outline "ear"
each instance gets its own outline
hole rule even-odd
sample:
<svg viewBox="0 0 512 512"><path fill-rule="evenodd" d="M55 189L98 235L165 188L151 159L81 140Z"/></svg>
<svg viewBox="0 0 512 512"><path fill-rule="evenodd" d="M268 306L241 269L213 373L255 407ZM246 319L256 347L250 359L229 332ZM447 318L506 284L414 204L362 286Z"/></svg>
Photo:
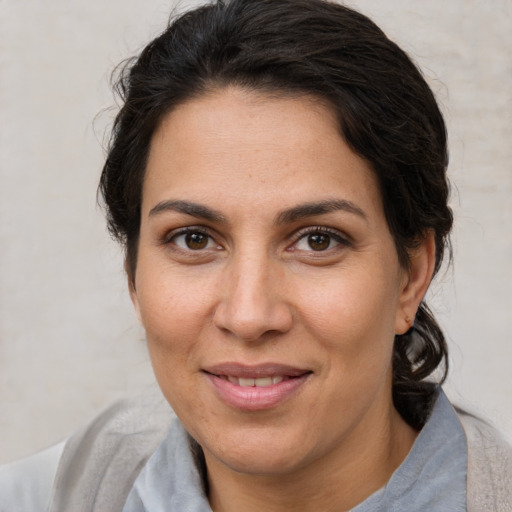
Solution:
<svg viewBox="0 0 512 512"><path fill-rule="evenodd" d="M139 322L142 326L142 320L141 316L139 303L135 285L135 275L133 275L128 264L125 259L124 267L127 278L128 286L130 297L136 313Z"/></svg>
<svg viewBox="0 0 512 512"><path fill-rule="evenodd" d="M411 328L419 306L425 295L432 279L435 263L435 246L434 233L429 231L419 246L409 251L410 266L404 273L404 278L401 285L400 294L395 323L395 334L404 334Z"/></svg>

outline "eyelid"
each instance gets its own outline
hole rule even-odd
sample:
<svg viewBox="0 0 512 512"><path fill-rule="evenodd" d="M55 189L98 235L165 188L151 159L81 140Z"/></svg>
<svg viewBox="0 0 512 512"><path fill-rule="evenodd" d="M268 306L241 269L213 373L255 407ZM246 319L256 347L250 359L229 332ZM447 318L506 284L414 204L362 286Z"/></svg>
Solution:
<svg viewBox="0 0 512 512"><path fill-rule="evenodd" d="M173 239L179 236L184 235L191 233L199 233L208 237L216 244L217 248L222 245L218 243L217 239L212 232L212 230L204 226L198 225L193 225L191 226L186 226L174 229L165 233L161 240L161 245L172 245L179 250L185 251L187 250L180 247L173 243ZM193 251L194 252L201 252L201 250Z"/></svg>
<svg viewBox="0 0 512 512"><path fill-rule="evenodd" d="M300 229L294 233L292 243L290 247L292 251L293 248L300 240L306 236L317 233L326 235L330 236L337 242L341 245L345 247L351 246L352 242L349 236L337 229L330 227L318 225L316 226L310 226ZM327 252L333 249L329 249L325 251L315 251L319 253L323 252ZM315 252L312 248L311 252Z"/></svg>
<svg viewBox="0 0 512 512"><path fill-rule="evenodd" d="M351 246L352 242L349 236L342 231L331 227L319 225L314 225L302 228L293 233L292 238L292 242L288 246L287 250L294 251L297 243L303 238L309 235L318 233L327 235L333 238L337 243L343 247ZM210 238L216 245L216 249L222 248L222 244L218 242L218 238L211 228L201 225L192 225L178 228L168 231L161 237L160 244L166 246L172 245L177 250L189 252L172 242L176 237L190 233L200 233ZM324 251L315 251L311 248L311 252L316 252L319 254L322 252L326 253L337 249L333 248ZM194 251L190 250L192 252L204 252L206 249Z"/></svg>

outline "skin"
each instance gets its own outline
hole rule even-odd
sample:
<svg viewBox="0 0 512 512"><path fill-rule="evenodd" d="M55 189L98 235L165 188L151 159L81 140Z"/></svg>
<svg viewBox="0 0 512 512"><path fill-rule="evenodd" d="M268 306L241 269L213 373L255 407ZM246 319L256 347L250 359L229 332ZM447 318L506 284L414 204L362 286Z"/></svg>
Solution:
<svg viewBox="0 0 512 512"><path fill-rule="evenodd" d="M153 367L161 389L188 431L202 445L207 465L211 505L214 511L348 510L383 485L409 452L417 433L407 425L393 407L391 395L391 362L394 334L406 332L430 281L434 262L434 244L430 235L411 255L411 268L402 269L386 222L375 175L368 164L347 146L329 109L311 97L273 97L229 87L186 102L165 117L153 137L144 184L137 270L131 285L132 301L144 326ZM244 364L279 363L309 371L307 377L297 390L273 407L249 411L230 406L219 394L204 369L227 361ZM300 205L337 201L333 212L301 211L301 216L289 214ZM204 208L183 208L184 201ZM204 207L216 215L205 216Z"/></svg>

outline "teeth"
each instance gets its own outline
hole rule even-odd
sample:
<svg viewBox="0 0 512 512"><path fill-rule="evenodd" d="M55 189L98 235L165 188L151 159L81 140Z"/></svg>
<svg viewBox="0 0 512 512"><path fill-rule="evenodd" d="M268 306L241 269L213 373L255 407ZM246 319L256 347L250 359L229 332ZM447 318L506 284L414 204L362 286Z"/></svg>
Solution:
<svg viewBox="0 0 512 512"><path fill-rule="evenodd" d="M258 387L267 387L271 385L272 385L272 378L270 377L264 377L266 378L261 378L255 379L255 386Z"/></svg>
<svg viewBox="0 0 512 512"><path fill-rule="evenodd" d="M277 384L286 379L282 376L265 377L259 378L239 378L231 376L222 376L223 379L227 380L233 384L238 385L242 387L267 387L272 385Z"/></svg>

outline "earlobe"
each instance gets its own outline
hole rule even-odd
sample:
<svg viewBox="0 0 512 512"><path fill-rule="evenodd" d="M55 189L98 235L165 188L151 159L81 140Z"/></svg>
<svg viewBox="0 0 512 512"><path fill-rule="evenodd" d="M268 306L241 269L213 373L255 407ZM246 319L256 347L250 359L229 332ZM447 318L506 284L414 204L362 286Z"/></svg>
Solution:
<svg viewBox="0 0 512 512"><path fill-rule="evenodd" d="M429 232L418 247L413 249L409 253L410 265L406 273L400 294L395 323L395 334L404 334L412 327L417 310L427 291L433 275L435 263L435 247L434 232Z"/></svg>

